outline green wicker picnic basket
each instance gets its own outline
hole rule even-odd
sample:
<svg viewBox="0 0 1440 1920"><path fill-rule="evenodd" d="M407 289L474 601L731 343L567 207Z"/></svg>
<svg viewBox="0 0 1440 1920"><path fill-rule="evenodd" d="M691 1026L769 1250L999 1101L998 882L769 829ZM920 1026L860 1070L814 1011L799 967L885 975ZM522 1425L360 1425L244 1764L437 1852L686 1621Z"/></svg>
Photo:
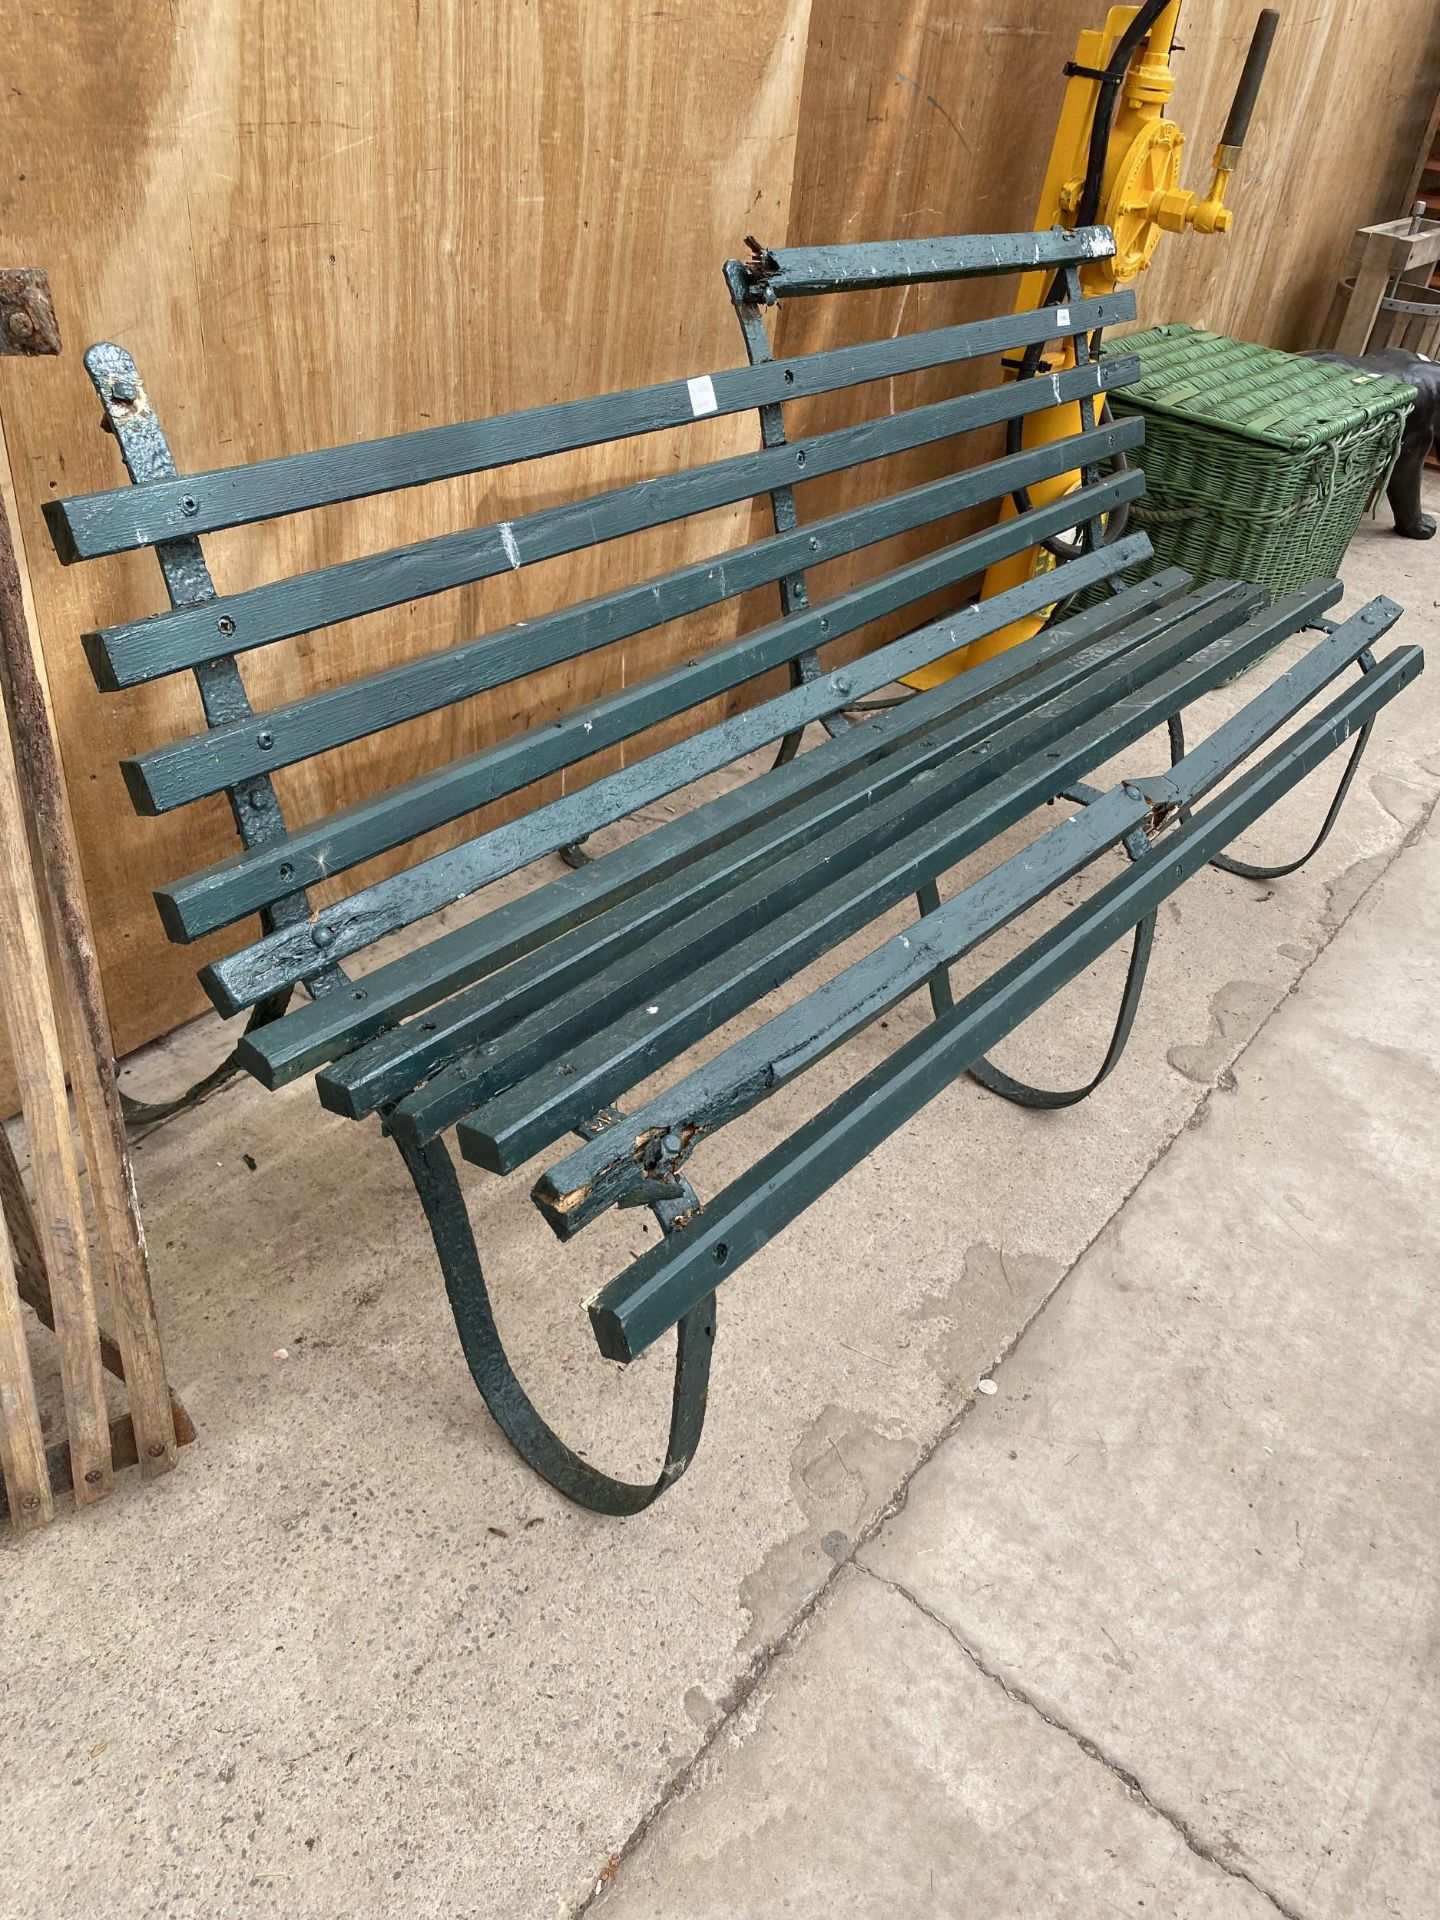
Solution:
<svg viewBox="0 0 1440 1920"><path fill-rule="evenodd" d="M1110 341L1105 353L1140 355L1140 380L1110 397L1115 414L1144 416L1147 442L1135 457L1146 470L1147 494L1133 506L1131 524L1145 529L1155 548L1154 559L1134 575L1178 564L1200 579L1227 578L1262 585L1274 596L1322 576L1334 576L1364 513L1383 490L1399 453L1405 418L1417 395L1403 382L1308 359L1178 323Z"/></svg>

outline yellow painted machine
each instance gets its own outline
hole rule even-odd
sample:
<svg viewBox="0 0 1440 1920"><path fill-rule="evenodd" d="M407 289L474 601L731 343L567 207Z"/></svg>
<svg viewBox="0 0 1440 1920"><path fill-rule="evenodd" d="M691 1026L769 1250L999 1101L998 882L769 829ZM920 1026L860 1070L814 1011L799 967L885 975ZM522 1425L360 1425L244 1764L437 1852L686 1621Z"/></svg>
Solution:
<svg viewBox="0 0 1440 1920"><path fill-rule="evenodd" d="M1171 63L1181 0L1145 0L1144 4L1111 7L1103 29L1082 33L1067 71L1068 83L1034 227L1104 225L1114 229L1116 253L1081 268L1084 292L1095 296L1129 283L1147 268L1165 232L1225 233L1232 224L1227 191L1238 163L1280 16L1273 8L1261 11L1220 145L1215 150L1211 187L1204 198L1179 186L1185 134L1165 113L1174 85ZM1037 616L1015 624L926 668L907 684L928 687L1031 636L1044 622ZM1079 433L1083 423L1079 403L1033 415L1012 427L1014 449ZM988 599L1055 561L1048 550L1036 547L989 569L981 594ZM1026 275L1016 302L1017 312L1040 307L1049 293L1043 273ZM1033 488L1033 503L1046 504L1078 486L1080 476L1068 474ZM1074 343L1045 360L1050 372L1074 365ZM1035 371L1038 353L1019 368L1022 375ZM1002 509L1007 518L1018 510L1013 499Z"/></svg>

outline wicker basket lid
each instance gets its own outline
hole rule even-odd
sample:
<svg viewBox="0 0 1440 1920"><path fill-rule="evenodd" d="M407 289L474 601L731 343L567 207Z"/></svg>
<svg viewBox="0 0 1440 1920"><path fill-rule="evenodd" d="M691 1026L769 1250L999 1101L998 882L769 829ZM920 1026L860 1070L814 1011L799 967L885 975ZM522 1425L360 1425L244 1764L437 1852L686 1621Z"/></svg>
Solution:
<svg viewBox="0 0 1440 1920"><path fill-rule="evenodd" d="M1177 322L1105 342L1105 354L1136 353L1143 364L1140 378L1112 395L1121 408L1169 416L1287 452L1303 452L1333 441L1382 417L1409 410L1416 398L1415 390L1404 382L1358 369L1320 362Z"/></svg>

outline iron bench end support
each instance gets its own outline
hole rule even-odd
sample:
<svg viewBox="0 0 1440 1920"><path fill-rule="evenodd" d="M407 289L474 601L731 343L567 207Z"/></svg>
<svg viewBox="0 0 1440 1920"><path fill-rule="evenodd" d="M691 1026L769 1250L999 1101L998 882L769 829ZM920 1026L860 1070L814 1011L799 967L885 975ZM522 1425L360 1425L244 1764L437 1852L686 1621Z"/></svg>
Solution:
<svg viewBox="0 0 1440 1920"><path fill-rule="evenodd" d="M416 1145L396 1137L396 1144L414 1184L431 1233L465 1359L493 1420L524 1462L565 1498L597 1514L618 1518L643 1512L685 1473L698 1447L708 1405L708 1385L716 1322L714 1292L691 1308L677 1323L674 1389L664 1460L656 1479L649 1483L625 1481L596 1468L562 1440L535 1407L512 1366L497 1327L481 1259L453 1159L442 1139ZM691 1214L697 1202L687 1186L685 1199L649 1201L664 1234L673 1233Z"/></svg>

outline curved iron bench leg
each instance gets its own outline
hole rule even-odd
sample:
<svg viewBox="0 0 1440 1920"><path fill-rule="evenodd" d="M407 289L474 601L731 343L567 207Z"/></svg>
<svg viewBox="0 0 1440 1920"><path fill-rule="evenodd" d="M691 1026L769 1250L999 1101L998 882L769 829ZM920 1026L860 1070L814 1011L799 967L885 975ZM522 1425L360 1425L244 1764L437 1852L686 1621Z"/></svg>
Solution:
<svg viewBox="0 0 1440 1920"><path fill-rule="evenodd" d="M970 1067L968 1075L982 1087L1022 1107L1037 1110L1054 1110L1076 1105L1093 1093L1115 1069L1128 1043L1143 992L1156 929L1156 915L1152 912L1137 924L1132 940L1131 953L1114 1029L1100 1068L1089 1081L1076 1089L1054 1090L1037 1087L1008 1074L984 1056ZM1143 858L1150 844L1138 830L1126 836L1124 847L1132 862ZM936 999L936 985L932 981L931 996L938 1015L944 1008ZM948 977L943 992L949 996Z"/></svg>
<svg viewBox="0 0 1440 1920"><path fill-rule="evenodd" d="M1116 1022L1103 1062L1094 1076L1083 1086L1063 1091L1038 1088L1008 1074L984 1057L971 1066L969 1074L980 1086L1022 1107L1041 1110L1054 1110L1078 1104L1095 1091L1112 1072L1122 1056L1129 1039L1140 1002L1154 939L1156 917L1152 912L1135 927L1128 970Z"/></svg>
<svg viewBox="0 0 1440 1920"><path fill-rule="evenodd" d="M1302 869L1325 843L1339 815L1369 741L1374 723L1372 719L1361 728L1317 836L1305 852L1289 862L1269 866L1250 863L1229 855L1218 855L1209 864L1218 870L1254 881L1268 881L1286 877ZM1172 767L1185 755L1185 742L1182 717L1176 713L1167 722ZM1374 666L1373 655L1367 650L1358 661L1362 675ZM1189 816L1189 808L1181 808L1179 814L1182 824Z"/></svg>
<svg viewBox="0 0 1440 1920"><path fill-rule="evenodd" d="M608 1475L585 1461L558 1436L533 1405L511 1365L497 1329L479 1255L454 1163L442 1140L414 1148L397 1140L430 1226L462 1348L476 1384L497 1425L526 1464L569 1500L599 1514L622 1516L642 1512L685 1472L698 1446L706 1411L709 1374L715 1329L715 1298L713 1293L683 1317L677 1327L676 1367L670 1426L663 1466L653 1484L633 1483ZM674 1228L657 1208L666 1233Z"/></svg>

